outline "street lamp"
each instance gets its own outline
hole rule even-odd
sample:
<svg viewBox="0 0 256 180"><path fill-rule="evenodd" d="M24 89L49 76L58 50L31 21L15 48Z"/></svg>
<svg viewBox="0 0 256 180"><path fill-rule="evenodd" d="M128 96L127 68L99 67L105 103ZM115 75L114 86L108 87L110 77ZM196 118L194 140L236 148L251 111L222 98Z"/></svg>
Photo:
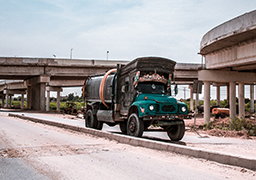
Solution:
<svg viewBox="0 0 256 180"><path fill-rule="evenodd" d="M72 59L72 54L73 48L71 48L70 55L70 59Z"/></svg>
<svg viewBox="0 0 256 180"><path fill-rule="evenodd" d="M108 61L108 57L109 51L107 51L107 59Z"/></svg>

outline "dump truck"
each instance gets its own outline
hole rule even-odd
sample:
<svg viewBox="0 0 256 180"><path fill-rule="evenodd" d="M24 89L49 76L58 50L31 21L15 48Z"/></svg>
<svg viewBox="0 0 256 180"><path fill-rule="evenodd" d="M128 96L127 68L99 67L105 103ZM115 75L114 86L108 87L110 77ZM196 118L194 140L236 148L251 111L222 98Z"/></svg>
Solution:
<svg viewBox="0 0 256 180"><path fill-rule="evenodd" d="M141 57L130 62L126 65L118 64L116 69L112 69L103 75L97 75L91 76L86 80L82 89L83 96L85 99L87 105L84 117L85 121L85 126L91 128L101 130L103 123L113 126L118 124L122 133L137 137L141 137L144 130L158 129L166 131L171 140L178 141L183 138L185 131L184 118L190 118L187 105L183 102L176 100L176 98L171 95L171 86L173 78L173 73L176 62L167 58L157 57Z"/></svg>

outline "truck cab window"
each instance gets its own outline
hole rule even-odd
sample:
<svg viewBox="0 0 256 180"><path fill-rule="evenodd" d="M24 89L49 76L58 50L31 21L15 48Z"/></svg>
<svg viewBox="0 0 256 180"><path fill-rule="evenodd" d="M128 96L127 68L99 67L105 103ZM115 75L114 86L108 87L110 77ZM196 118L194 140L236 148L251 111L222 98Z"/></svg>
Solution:
<svg viewBox="0 0 256 180"><path fill-rule="evenodd" d="M149 82L147 83L139 83L138 86L137 90L141 93L159 94L165 94L165 85L161 83Z"/></svg>

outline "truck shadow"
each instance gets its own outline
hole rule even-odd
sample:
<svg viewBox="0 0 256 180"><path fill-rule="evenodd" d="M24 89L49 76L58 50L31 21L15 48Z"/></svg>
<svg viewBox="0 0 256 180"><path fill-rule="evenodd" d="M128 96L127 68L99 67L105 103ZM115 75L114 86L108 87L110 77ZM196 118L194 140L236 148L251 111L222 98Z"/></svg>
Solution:
<svg viewBox="0 0 256 180"><path fill-rule="evenodd" d="M146 139L156 141L162 142L175 144L182 145L186 146L186 143L182 141L175 141L163 139L155 137L152 137L144 136L141 138Z"/></svg>
<svg viewBox="0 0 256 180"><path fill-rule="evenodd" d="M160 142L169 143L180 145L186 146L186 143L182 141L175 141L159 138L157 137L143 136L139 138L144 139ZM120 132L113 132L113 131L110 133L118 134L126 136L127 136L129 135L125 135Z"/></svg>

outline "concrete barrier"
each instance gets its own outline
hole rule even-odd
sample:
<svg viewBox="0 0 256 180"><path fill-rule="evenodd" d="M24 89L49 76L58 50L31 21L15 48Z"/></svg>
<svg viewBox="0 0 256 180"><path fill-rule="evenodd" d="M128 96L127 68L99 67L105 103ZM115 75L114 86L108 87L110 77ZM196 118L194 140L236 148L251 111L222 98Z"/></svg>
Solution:
<svg viewBox="0 0 256 180"><path fill-rule="evenodd" d="M253 170L256 170L256 159L251 159L243 157L236 156L225 153L221 153L208 150L205 150L201 148L189 147L181 145L153 141L145 139L128 136L119 134L115 134L107 132L97 130L84 127L79 127L61 123L29 117L22 115L20 115L9 113L9 116L27 120L48 125L71 130L88 134L99 137L106 138L110 140L114 140L120 143L128 144L134 146L138 146L158 150L171 152L189 156L197 158L200 158L224 164L242 167Z"/></svg>

